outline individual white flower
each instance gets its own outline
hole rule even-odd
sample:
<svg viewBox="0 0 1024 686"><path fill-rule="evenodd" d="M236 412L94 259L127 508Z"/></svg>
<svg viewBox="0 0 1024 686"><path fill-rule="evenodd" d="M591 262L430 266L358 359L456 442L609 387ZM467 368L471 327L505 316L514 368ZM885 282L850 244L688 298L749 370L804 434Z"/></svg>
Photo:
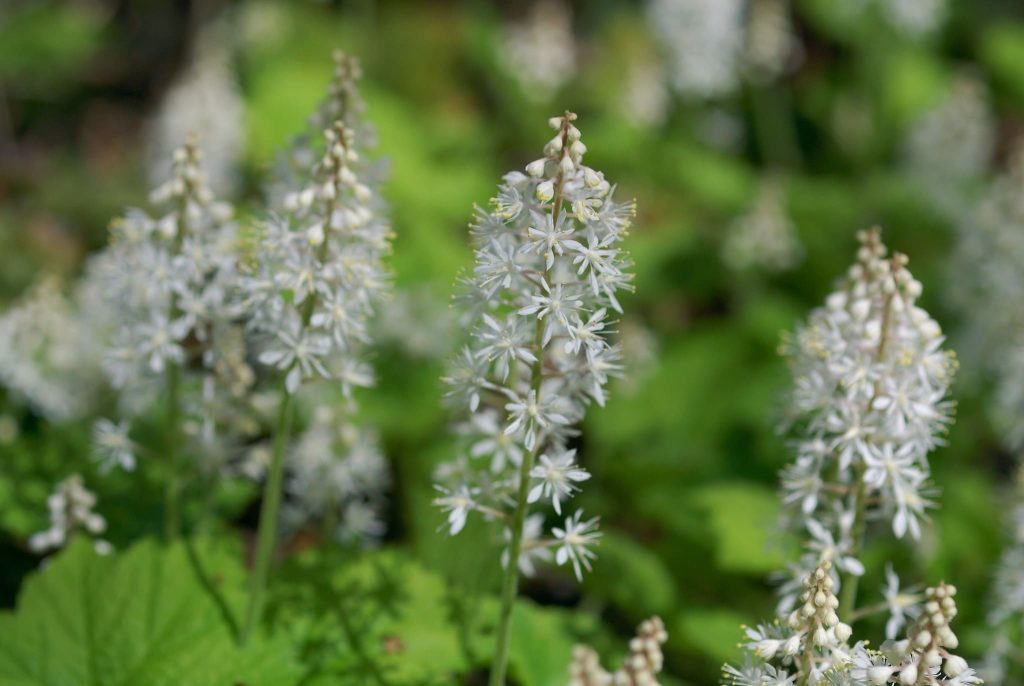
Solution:
<svg viewBox="0 0 1024 686"><path fill-rule="evenodd" d="M885 572L886 576L886 586L883 592L887 609L890 615L885 627L886 639L895 639L909 618L913 619L919 612L918 604L921 597L912 592L901 592L900 581L891 564L887 564Z"/></svg>
<svg viewBox="0 0 1024 686"><path fill-rule="evenodd" d="M459 533L465 526L469 512L476 508L477 504L474 498L475 492L465 485L461 485L456 490L450 490L440 486L434 487L444 495L434 499L434 503L448 513L448 520L449 534L453 536Z"/></svg>
<svg viewBox="0 0 1024 686"><path fill-rule="evenodd" d="M631 288L630 262L622 247L635 212L634 204L615 201L612 185L602 173L583 164L586 148L572 112L550 119L555 135L544 147L543 156L506 175L488 211L477 207L470 232L476 264L460 278L460 292L455 302L469 340L443 380L449 387L448 396L473 416L457 425L460 439L455 459L438 473L443 495L435 501L447 512L449 532L459 532L472 512L500 526L506 589L502 606L512 601L519 571L532 574L534 564L554 558L555 564L569 566L579 578L596 555L589 546L597 540L596 519L582 522L578 513L562 526L545 530L543 516L536 516L543 502L562 515L562 505L590 475L575 463L575 452L568 447L589 405L606 401L608 379L621 373L621 351L609 341L613 332L607 312L623 309L617 294ZM508 624L503 620L498 629L498 644L508 643Z"/></svg>
<svg viewBox="0 0 1024 686"><path fill-rule="evenodd" d="M537 444L539 435L543 439L543 432L558 424L563 425L569 423L569 419L556 411L557 398L546 396L538 400L536 390L530 389L527 393L526 397L513 400L505 405L510 422L505 429L507 436L523 431L525 439L524 443L527 450L533 450Z"/></svg>
<svg viewBox="0 0 1024 686"><path fill-rule="evenodd" d="M114 467L118 467L126 471L133 471L136 464L135 445L128 435L129 427L128 422L122 421L117 423L101 418L93 426L93 442L99 463L101 471L108 471Z"/></svg>
<svg viewBox="0 0 1024 686"><path fill-rule="evenodd" d="M278 330L276 343L268 345L259 356L259 362L287 371L286 390L293 395L298 389L302 380L314 376L326 378L330 376L322 359L330 352L330 345L324 336L307 331L298 332L286 330Z"/></svg>
<svg viewBox="0 0 1024 686"><path fill-rule="evenodd" d="M555 555L557 565L571 564L578 580L582 581L583 569L590 570L591 566L590 562L597 557L590 547L595 545L601 534L596 529L598 518L581 521L582 515L582 510L577 510L574 514L565 520L563 527L552 527L552 533L558 546Z"/></svg>
<svg viewBox="0 0 1024 686"><path fill-rule="evenodd" d="M539 481L528 493L528 502L536 502L543 497L550 497L555 513L561 515L561 500L572 495L578 488L573 482L581 482L590 478L590 474L585 470L577 466L575 459L575 449L564 452L552 459L545 454L539 456L540 463L531 470L530 476Z"/></svg>

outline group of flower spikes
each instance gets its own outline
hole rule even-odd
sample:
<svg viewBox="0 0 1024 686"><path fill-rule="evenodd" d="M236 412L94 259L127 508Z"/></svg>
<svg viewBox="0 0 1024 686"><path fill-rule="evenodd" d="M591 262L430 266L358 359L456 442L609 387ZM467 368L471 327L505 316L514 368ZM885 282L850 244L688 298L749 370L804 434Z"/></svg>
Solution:
<svg viewBox="0 0 1024 686"><path fill-rule="evenodd" d="M794 374L793 415L790 422L798 431L796 462L782 472L782 498L788 510L784 520L796 533L809 535L806 554L790 570L791 579L780 588L780 621L747 630L746 661L742 666L725 666L726 681L737 686L796 685L864 686L945 684L952 686L981 682L963 659L950 653L958 644L949 624L956 613L954 587L944 584L928 589L925 598L899 591L899 580L891 567L886 570L888 585L880 611L888 610L887 639L879 652L869 651L864 641L851 644L852 622L874 611L874 607L856 608L858 580L866 572L861 559L868 533L919 539L930 471L927 456L951 421L952 406L946 395L956 367L954 356L941 348L944 339L936 322L915 303L922 289L907 269L907 258L898 253L888 258L877 229L860 233L858 258L841 284L786 346ZM909 617L916 619L906 640L894 641Z"/></svg>
<svg viewBox="0 0 1024 686"><path fill-rule="evenodd" d="M193 460L165 459L168 481L199 470L206 480L235 476L261 477L265 469L265 449L242 454L231 447L255 443L264 435L265 398L290 398L317 379L328 380L317 414L306 435L292 446L287 429L276 438L289 453L285 521L297 525L331 507L341 509L336 537L361 539L382 534L381 494L388 475L372 434L352 423L352 388L372 384L373 376L361 353L369 341L368 323L389 282L382 260L390 249L391 233L373 169L365 154L372 137L355 84L360 72L353 59L338 53L328 97L310 121L310 134L296 138L289 154L305 164L278 175L269 193L267 219L253 232L238 230L230 204L216 200L207 185L197 140L191 139L174 154L172 178L153 192L150 200L167 211L156 217L135 209L113 224L111 245L90 263L81 289L106 294L83 318L107 322L105 363L112 385L119 390L123 421L98 420L94 440L102 468L135 469L138 455L181 452ZM135 418L155 407L168 406L163 450L147 449L130 436ZM256 392L262 380L249 363L256 359L284 379L270 395ZM66 541L78 520L53 518L53 526L67 529L47 541ZM366 140L355 140L356 132L366 132Z"/></svg>

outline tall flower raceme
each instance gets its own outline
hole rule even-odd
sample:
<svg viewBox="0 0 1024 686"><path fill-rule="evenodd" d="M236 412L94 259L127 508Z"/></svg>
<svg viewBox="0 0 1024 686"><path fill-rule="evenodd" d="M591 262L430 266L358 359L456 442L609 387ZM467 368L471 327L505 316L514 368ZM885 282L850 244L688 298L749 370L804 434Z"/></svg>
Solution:
<svg viewBox="0 0 1024 686"><path fill-rule="evenodd" d="M957 75L947 95L912 124L903 146L904 167L911 180L933 206L954 222L964 222L977 204L977 192L988 173L996 142L997 124L988 87L976 73L965 70Z"/></svg>
<svg viewBox="0 0 1024 686"><path fill-rule="evenodd" d="M942 441L955 409L947 394L957 366L954 354L944 350L942 328L915 302L923 289L907 268L907 258L899 252L888 258L878 229L861 232L858 258L840 285L783 346L794 376L790 422L795 434L796 459L782 473L782 493L790 525L810 538L807 554L793 576L799 580L824 556L834 562L833 574L842 573L844 614L852 613L857 597L857 582L864 570L860 558L868 533L888 529L898 538L919 539L930 496L928 453ZM782 607L787 610L795 600L795 587L784 594Z"/></svg>
<svg viewBox="0 0 1024 686"><path fill-rule="evenodd" d="M613 199L613 186L598 172L582 164L585 149L572 112L549 120L557 135L545 146L544 156L528 164L524 172L507 173L490 210L479 209L471 229L477 262L458 299L472 341L455 360L449 377L450 398L471 415L460 428L466 453L439 473L441 495L435 502L447 512L449 532L457 535L472 513L500 524L507 545L501 557L505 567L497 645L491 676L493 686L505 683L510 618L520 571L529 575L536 563L551 560L572 566L578 579L591 563L598 534L596 518L586 518L580 509L567 516L562 509L589 477L569 443L590 402L605 403L607 379L618 374L620 350L607 339L616 313L622 312L617 293L631 286L630 262L620 247L636 211L633 202L619 203ZM565 521L546 532L543 506L548 506Z"/></svg>
<svg viewBox="0 0 1024 686"><path fill-rule="evenodd" d="M965 316L965 355L981 373L978 377L991 380L994 401L991 405L992 420L1006 448L1019 460L1024 459L1024 322L1020 314L1024 309L1024 177L1024 149L1019 144L1009 159L1008 168L994 180L981 200L961 222L953 270L960 282L959 292L952 293ZM989 620L995 631L982 673L987 682L997 686L1013 684L1024 678L1024 653L1019 648L1024 638L1024 462L1018 462L1018 489L1009 495L1011 503L1005 550L996 571ZM977 307L978 302L994 303L999 306Z"/></svg>
<svg viewBox="0 0 1024 686"><path fill-rule="evenodd" d="M329 98L314 119L330 114L339 116L322 131L323 145L305 172L291 164L293 174L284 181L293 187L270 198L275 213L264 223L241 288L252 336L260 350L258 361L281 374L281 386L274 445L264 491L251 597L241 637L244 641L256 627L262 611L263 594L276 541L296 396L301 389L318 381L328 382L344 399L346 422L355 409L353 390L373 384L373 372L363 359L369 339L367 322L390 282L382 260L389 251L392 235L384 207L373 183L366 183L360 173L368 167L353 129L346 121L357 114L346 108L355 107L355 63L342 55L337 61L336 78ZM290 474L292 484L314 477L323 466L330 472L332 465L301 464ZM345 502L339 492L336 505L352 516L366 517L366 511L345 510L356 501ZM306 453L300 447L292 453L301 460ZM292 150L292 164L304 154Z"/></svg>
<svg viewBox="0 0 1024 686"><path fill-rule="evenodd" d="M974 684L980 681L963 659L951 653L959 644L949 625L956 612L953 587L941 584L921 594L901 590L898 578L890 565L882 603L858 606L857 581L865 570L860 558L869 531L891 529L896 537L918 538L929 495L927 456L951 421L952 405L946 398L956 364L952 353L942 351L943 338L936 322L915 304L922 288L907 269L907 258L897 253L888 258L877 229L861 233L857 260L837 289L784 346L794 373L792 424L797 428L797 460L782 473L782 498L789 511L787 520L808 539L807 552L791 570L794 580L783 587L779 621L747 629L745 663L725 666L725 683L746 686L773 684L852 686ZM889 612L880 652L869 650L867 641L852 642L854 621L877 612ZM905 640L896 640L911 623Z"/></svg>
<svg viewBox="0 0 1024 686"><path fill-rule="evenodd" d="M84 300L94 316L114 322L105 363L111 382L121 393L120 411L128 418L120 422L100 421L95 429L97 454L103 464L134 468L134 444L128 437L132 422L155 406L163 407L164 433L159 453L165 461L167 497L166 534L175 535L180 525L180 500L184 474L197 465L182 461L185 450L201 469L216 469L229 452L221 440L252 380L232 292L237 279L236 227L231 205L217 201L207 186L195 138L174 152L171 178L152 192L151 199L163 212L154 216L136 208L112 225L110 246L90 263L81 291L92 296Z"/></svg>

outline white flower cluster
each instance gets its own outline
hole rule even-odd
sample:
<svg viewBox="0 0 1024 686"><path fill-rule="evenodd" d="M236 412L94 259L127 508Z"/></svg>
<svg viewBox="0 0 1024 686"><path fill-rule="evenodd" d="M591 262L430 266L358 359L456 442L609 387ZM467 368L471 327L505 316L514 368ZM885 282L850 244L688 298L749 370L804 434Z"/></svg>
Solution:
<svg viewBox="0 0 1024 686"><path fill-rule="evenodd" d="M240 310L233 302L238 275L236 227L231 206L217 201L206 184L197 142L191 139L174 153L172 178L152 192L150 200L168 210L155 218L140 210L132 210L112 225L112 240L106 251L91 261L83 290L103 294L103 302L91 307L100 319L116 312L116 324L106 357L106 367L113 385L122 392L121 409L132 417L146 410L158 389L174 385L194 437L209 448L206 453L217 454L218 426L254 381L239 323ZM114 460L127 467L128 461Z"/></svg>
<svg viewBox="0 0 1024 686"><path fill-rule="evenodd" d="M238 189L240 176L238 167L245 149L245 104L232 63L231 44L234 29L220 20L203 28L196 37L194 50L189 62L167 90L157 111L147 126L148 155L150 178L156 183L165 176L165 162L192 132L202 132L203 137L199 144L209 185L219 195L229 195Z"/></svg>
<svg viewBox="0 0 1024 686"><path fill-rule="evenodd" d="M1007 168L990 186L985 195L960 224L953 274L960 285L951 294L965 315L966 323L964 335L965 359L971 359L973 367L983 370L996 381L995 421L1010 449L1016 451L1024 449L1024 344L1024 327L1020 315L1024 308L1024 192L1024 146L1018 145L1011 155ZM976 307L979 302L999 303L1000 307Z"/></svg>
<svg viewBox="0 0 1024 686"><path fill-rule="evenodd" d="M615 203L612 186L601 173L581 164L585 148L571 112L549 120L557 135L545 146L545 156L528 164L525 171L507 174L490 211L479 209L472 230L477 263L460 296L473 342L459 354L447 379L450 397L473 416L461 429L469 456L484 468L461 459L443 469L439 505L449 512L450 533L459 533L471 511L502 520L514 539L518 535L507 510L517 491L533 502L548 500L557 513L589 475L576 461L576 452L567 445L590 402L605 403L605 383L620 370L620 349L607 341L612 312L622 312L617 292L630 287L629 261L620 246L635 213L634 203ZM536 559L547 559L553 546L557 564L571 563L578 577L594 555L589 547L597 537L596 519L584 520L579 510L553 531L554 540L542 539L542 518L526 518L526 533L517 564L527 574Z"/></svg>
<svg viewBox="0 0 1024 686"><path fill-rule="evenodd" d="M507 69L519 83L524 94L540 102L546 101L574 75L576 68L576 49L568 6L561 0L543 0L534 4L524 21L509 25L505 29L499 58L505 63Z"/></svg>
<svg viewBox="0 0 1024 686"><path fill-rule="evenodd" d="M671 85L679 94L692 97L712 98L730 94L738 85L744 49L744 27L746 0L650 0L647 7L648 23L666 54L668 75Z"/></svg>
<svg viewBox="0 0 1024 686"><path fill-rule="evenodd" d="M313 413L313 421L291 448L287 463L288 471L285 488L289 497L282 512L282 518L286 531L295 531L313 520L321 521L326 536L344 543L354 542L365 544L374 542L385 533L383 494L390 480L387 462L381 453L377 438L371 431L353 424L340 404L326 402L317 406Z"/></svg>
<svg viewBox="0 0 1024 686"><path fill-rule="evenodd" d="M53 421L69 420L87 413L102 382L102 370L98 361L101 356L90 322L80 314L76 304L62 293L60 285L55 278L44 278L0 317L0 383L41 415Z"/></svg>
<svg viewBox="0 0 1024 686"><path fill-rule="evenodd" d="M869 651L865 642L850 643L853 630L836 615L839 602L833 591L835 586L829 560L822 560L804 582L799 606L791 612L785 625L778 623L746 629L745 660L741 666L728 665L724 666L724 683L734 686L816 686L820 684L831 686L966 686L982 682L964 659L950 652L958 647L958 639L949 625L957 613L954 587L943 583L927 589L921 617L904 639L883 642L880 651Z"/></svg>
<svg viewBox="0 0 1024 686"><path fill-rule="evenodd" d="M348 542L370 543L384 535L384 494L390 475L373 431L354 422L354 388L372 386L375 376L364 358L371 339L371 319L385 298L390 280L383 261L391 248L392 233L378 187L383 176L381 165L367 153L377 140L372 127L363 117L364 105L356 85L361 73L357 60L341 52L334 53L334 76L324 100L309 120L310 132L294 138L288 151L279 157L268 201L272 211L240 282L250 332L260 350L259 361L284 374L284 390L290 397L317 378L331 382L307 398L316 405L312 421L288 448L284 486L288 499L280 516L286 530L292 532L318 519L327 538ZM253 476L263 471L263 465L249 464Z"/></svg>
<svg viewBox="0 0 1024 686"><path fill-rule="evenodd" d="M656 616L642 622L637 629L636 635L629 643L629 652L623 662L623 666L612 674L601 668L598 654L589 646L579 645L574 648L569 670L570 674L568 686L659 686L657 675L662 671L664 660L662 648L668 637L662 620Z"/></svg>
<svg viewBox="0 0 1024 686"><path fill-rule="evenodd" d="M36 553L44 553L60 549L66 546L74 535L80 532L90 536L95 536L104 532L107 526L106 520L93 510L97 501L95 494L85 488L81 476L75 474L56 485L54 492L47 499L51 527L30 536L28 543L30 550ZM109 543L101 539L94 542L96 551L101 554L108 554L112 549Z"/></svg>
<svg viewBox="0 0 1024 686"><path fill-rule="evenodd" d="M778 272L790 269L802 258L803 250L796 233L796 229L787 212L784 188L777 179L769 178L761 183L750 211L733 222L729 229L722 246L722 258L726 265L737 270L753 267L761 267L770 272Z"/></svg>
<svg viewBox="0 0 1024 686"><path fill-rule="evenodd" d="M773 81L791 70L801 59L802 51L792 20L789 0L649 0L647 9L648 23L666 56L668 77L673 88L682 96L698 98L715 98L729 95L737 89L744 78L763 83Z"/></svg>
<svg viewBox="0 0 1024 686"><path fill-rule="evenodd" d="M904 143L904 166L911 179L927 199L947 217L959 223L974 206L973 192L986 176L995 146L996 121L987 86L975 73L966 70L956 77L947 96L938 104L913 123Z"/></svg>
<svg viewBox="0 0 1024 686"><path fill-rule="evenodd" d="M812 537L799 576L822 557L832 560L838 570L857 577L864 572L859 557L867 521L888 520L896 537L920 537L920 522L929 503L929 450L942 443L942 435L952 420L953 404L946 398L956 366L953 354L942 349L944 339L939 325L915 303L922 288L906 268L907 258L897 253L888 259L878 229L861 232L857 263L850 268L847 278L785 345L795 382L791 421L798 427L797 458L782 474L783 501L791 508L793 522Z"/></svg>
<svg viewBox="0 0 1024 686"><path fill-rule="evenodd" d="M286 214L267 221L250 269L240 281L250 327L263 342L259 361L285 372L287 393L294 394L305 379L322 378L336 382L348 400L354 388L372 385L373 373L361 358L360 349L368 341L367 322L389 281L381 259L390 250L391 230L381 210L376 190L361 182L353 167L360 161L351 130L340 119L324 132L325 148L309 185L285 197Z"/></svg>

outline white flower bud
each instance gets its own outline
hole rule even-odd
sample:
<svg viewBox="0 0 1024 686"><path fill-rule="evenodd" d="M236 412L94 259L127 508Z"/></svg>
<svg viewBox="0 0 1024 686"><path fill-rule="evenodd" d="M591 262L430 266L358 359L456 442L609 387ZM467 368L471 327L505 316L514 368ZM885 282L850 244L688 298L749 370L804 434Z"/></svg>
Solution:
<svg viewBox="0 0 1024 686"><path fill-rule="evenodd" d="M902 668L899 675L900 683L906 686L913 686L916 684L918 676L918 670L915 664L911 663Z"/></svg>
<svg viewBox="0 0 1024 686"><path fill-rule="evenodd" d="M888 682L894 671L894 668L887 666L875 666L868 669L868 678L874 686L883 686Z"/></svg>
<svg viewBox="0 0 1024 686"><path fill-rule="evenodd" d="M956 678L968 668L967 662L961 657L954 655L950 655L946 658L943 670L947 676Z"/></svg>
<svg viewBox="0 0 1024 686"><path fill-rule="evenodd" d="M318 246L323 243L325 235L323 222L317 222L307 230L307 239L311 245Z"/></svg>
<svg viewBox="0 0 1024 686"><path fill-rule="evenodd" d="M536 198L542 202L549 202L554 196L554 185L551 180L547 180L538 185L535 192Z"/></svg>
<svg viewBox="0 0 1024 686"><path fill-rule="evenodd" d="M543 175L546 162L546 158L541 158L529 163L526 167L526 171L531 177L538 178Z"/></svg>

